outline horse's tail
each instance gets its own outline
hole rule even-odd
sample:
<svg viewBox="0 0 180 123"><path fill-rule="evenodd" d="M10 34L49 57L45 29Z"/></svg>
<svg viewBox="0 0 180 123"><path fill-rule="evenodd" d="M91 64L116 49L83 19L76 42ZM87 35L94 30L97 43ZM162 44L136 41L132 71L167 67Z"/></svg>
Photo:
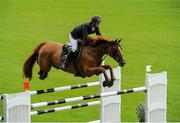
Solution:
<svg viewBox="0 0 180 123"><path fill-rule="evenodd" d="M32 71L34 64L37 59L39 52L39 51L41 47L42 46L47 42L43 42L39 44L33 51L29 56L24 63L23 68L23 76L30 79L29 80L29 82L32 78Z"/></svg>

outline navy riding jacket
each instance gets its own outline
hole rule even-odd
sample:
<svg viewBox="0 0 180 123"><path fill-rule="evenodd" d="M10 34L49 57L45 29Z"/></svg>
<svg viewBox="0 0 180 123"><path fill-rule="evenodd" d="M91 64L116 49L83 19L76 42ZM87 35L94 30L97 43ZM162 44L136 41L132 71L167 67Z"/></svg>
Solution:
<svg viewBox="0 0 180 123"><path fill-rule="evenodd" d="M93 29L92 25L89 21L89 23L85 23L78 26L74 28L71 32L72 37L75 39L79 39L84 40L86 44L89 44L89 42L93 41L87 37L89 36L87 35L91 34L96 33L96 35L101 35L100 31L98 27L96 27Z"/></svg>

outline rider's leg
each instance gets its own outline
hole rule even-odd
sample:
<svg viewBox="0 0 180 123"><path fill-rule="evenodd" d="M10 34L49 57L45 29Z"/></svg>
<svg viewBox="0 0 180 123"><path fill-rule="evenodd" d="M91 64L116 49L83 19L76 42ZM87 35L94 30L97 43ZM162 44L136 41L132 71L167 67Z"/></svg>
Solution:
<svg viewBox="0 0 180 123"><path fill-rule="evenodd" d="M69 34L69 39L72 49L73 54L77 49L78 43L79 42L70 35L72 34Z"/></svg>
<svg viewBox="0 0 180 123"><path fill-rule="evenodd" d="M62 69L65 69L69 61L67 60L74 55L72 54L77 50L77 46L78 44L77 40L72 37L70 33L69 35L69 41L68 45L71 46L71 49L66 56L66 57L62 65L61 66Z"/></svg>
<svg viewBox="0 0 180 123"><path fill-rule="evenodd" d="M67 55L64 56L64 61L62 65L61 66L62 69L65 69L67 65L69 60L68 60L72 55L73 54L71 50L69 50L67 54Z"/></svg>

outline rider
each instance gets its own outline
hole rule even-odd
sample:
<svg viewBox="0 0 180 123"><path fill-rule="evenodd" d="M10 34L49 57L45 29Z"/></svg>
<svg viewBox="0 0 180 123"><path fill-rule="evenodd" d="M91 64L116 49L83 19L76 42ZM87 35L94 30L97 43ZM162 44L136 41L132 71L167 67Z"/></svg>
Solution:
<svg viewBox="0 0 180 123"><path fill-rule="evenodd" d="M101 20L102 19L98 16L93 16L95 17L92 17L90 22L82 24L74 28L69 35L69 40L68 44L71 48L71 49L68 54L67 54L65 59L61 67L62 69L66 69L65 68L68 63L68 60L67 59L71 57L72 57L73 53L75 53L77 49L78 45L78 40L80 40L84 41L84 44L87 45L88 45L94 41L87 36L90 34L96 33L97 36L102 37L101 33L100 32L99 27Z"/></svg>

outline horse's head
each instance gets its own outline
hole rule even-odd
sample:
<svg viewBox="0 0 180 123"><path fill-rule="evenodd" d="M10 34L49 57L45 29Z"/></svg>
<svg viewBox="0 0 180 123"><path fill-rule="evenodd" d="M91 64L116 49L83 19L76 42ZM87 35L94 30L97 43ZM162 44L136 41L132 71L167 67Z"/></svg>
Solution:
<svg viewBox="0 0 180 123"><path fill-rule="evenodd" d="M122 49L120 43L122 39L118 40L117 39L111 42L112 43L112 47L110 49L109 54L112 58L118 62L121 67L123 67L125 64L126 63L124 57L123 56Z"/></svg>

